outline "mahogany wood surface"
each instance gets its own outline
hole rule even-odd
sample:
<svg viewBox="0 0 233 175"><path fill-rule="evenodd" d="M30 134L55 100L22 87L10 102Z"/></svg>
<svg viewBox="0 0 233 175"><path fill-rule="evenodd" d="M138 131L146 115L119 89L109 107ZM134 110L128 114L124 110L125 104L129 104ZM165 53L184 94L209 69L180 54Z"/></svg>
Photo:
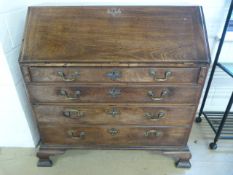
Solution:
<svg viewBox="0 0 233 175"><path fill-rule="evenodd" d="M195 112L195 106L155 106L149 106L143 107L139 105L135 106L126 106L121 104L121 105L111 105L99 106L101 105L90 106L86 105L86 106L75 105L71 106L47 105L34 105L33 107L38 120L41 123L54 123L65 124L94 125L98 124L103 125L109 125L107 124L116 125L138 125L161 126L190 126L192 118Z"/></svg>
<svg viewBox="0 0 233 175"><path fill-rule="evenodd" d="M36 103L37 102L67 102L65 103L76 102L83 103L94 102L98 103L103 102L114 102L118 103L122 102L139 103L151 102L152 103L172 103L191 104L195 104L200 90L199 86L182 86L178 87L170 86L143 85L126 86L110 85L101 86L93 85L82 85L79 84L75 85L58 85L54 86L42 85L30 85L28 86L32 101ZM151 96L147 95L150 90L154 93L155 101ZM167 95L160 95L166 90ZM68 95L61 95L61 92L64 92ZM80 95L76 95L78 91ZM112 95L112 93L116 95Z"/></svg>
<svg viewBox="0 0 233 175"><path fill-rule="evenodd" d="M170 68L172 67L164 68L155 67L147 68L124 68L114 67L110 68L100 67L84 67L86 68L78 67L51 67L47 68L35 67L31 67L29 71L30 71L32 82L39 82L43 83L54 82L62 82L66 81L72 83L72 82L83 83L101 82L106 83L124 82L135 83L151 83L155 84L159 83L197 83L199 75L200 69L198 68ZM171 72L171 75L167 77L167 80L160 80L165 79L165 75L167 72ZM150 75L150 71L154 71L156 76ZM60 71L65 75L63 77L59 75Z"/></svg>
<svg viewBox="0 0 233 175"><path fill-rule="evenodd" d="M95 127L79 126L78 127L71 125L60 125L54 124L49 123L49 124L40 124L41 136L44 144L69 144L76 145L74 144L83 145L107 145L130 146L148 146L155 145L159 146L163 145L170 146L180 146L185 144L187 139L187 135L186 134L187 128L173 128L171 127L167 128L149 127L115 126L93 126ZM112 135L109 130L116 129L118 133ZM69 130L74 130L74 136L70 136L68 133ZM80 137L80 132L84 132L86 136ZM145 137L145 132L150 132L152 133ZM158 132L158 136L157 134L153 132Z"/></svg>
<svg viewBox="0 0 233 175"><path fill-rule="evenodd" d="M207 42L203 25L202 13L199 7L107 7L29 7L28 19L21 58L21 62L42 62L46 61L51 62L162 62L209 62Z"/></svg>
<svg viewBox="0 0 233 175"><path fill-rule="evenodd" d="M29 99L35 115L41 138L40 147L37 153L38 160L38 166L45 167L52 166L51 156L64 153L68 149L136 149L152 150L175 158L177 167L190 168L191 153L187 147L187 143L206 77L210 61L210 56L202 8L194 6L183 7L161 6L126 6L114 7L110 6L66 7L47 7L29 7L23 42L19 59L20 66L26 86Z"/></svg>

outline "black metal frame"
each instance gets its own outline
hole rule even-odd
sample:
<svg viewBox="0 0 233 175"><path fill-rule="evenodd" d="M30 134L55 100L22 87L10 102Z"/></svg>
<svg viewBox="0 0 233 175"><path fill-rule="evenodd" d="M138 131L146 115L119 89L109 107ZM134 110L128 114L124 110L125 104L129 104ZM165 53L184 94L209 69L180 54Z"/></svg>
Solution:
<svg viewBox="0 0 233 175"><path fill-rule="evenodd" d="M232 106L233 100L233 91L232 93L226 109L225 112L205 112L203 111L206 101L208 94L213 78L215 70L217 66L220 68L230 76L233 78L233 73L226 67L222 64L218 62L221 51L224 41L227 30L230 20L233 9L233 0L232 0L229 8L226 20L223 31L221 36L219 45L216 54L215 58L210 75L206 88L206 89L200 109L198 117L196 118L196 122L199 123L202 121L201 116L203 115L204 117L207 121L214 132L215 134L214 142L210 143L209 147L211 148L209 149L215 149L217 148L217 144L218 139L233 139L233 113L229 112Z"/></svg>

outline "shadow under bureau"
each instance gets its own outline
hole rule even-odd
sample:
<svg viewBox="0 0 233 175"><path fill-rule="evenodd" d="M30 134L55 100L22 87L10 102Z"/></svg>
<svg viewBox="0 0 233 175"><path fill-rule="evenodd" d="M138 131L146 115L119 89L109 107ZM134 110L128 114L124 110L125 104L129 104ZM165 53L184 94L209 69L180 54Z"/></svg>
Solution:
<svg viewBox="0 0 233 175"><path fill-rule="evenodd" d="M152 150L174 158L177 166L186 168L191 167L189 160L191 156L187 143L207 72L210 61L209 51L202 10L201 8L192 6L186 7L114 7L107 6L103 7L29 7L24 37L19 61L24 78L27 90L40 133L41 141L37 155L39 159L38 166L52 166L50 156L64 153L68 149L133 149Z"/></svg>

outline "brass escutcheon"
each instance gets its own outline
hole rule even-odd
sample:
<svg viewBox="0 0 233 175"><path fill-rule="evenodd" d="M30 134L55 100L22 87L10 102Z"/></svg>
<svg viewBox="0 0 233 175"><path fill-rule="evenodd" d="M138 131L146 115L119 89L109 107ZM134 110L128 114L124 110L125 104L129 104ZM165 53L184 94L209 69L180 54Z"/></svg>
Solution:
<svg viewBox="0 0 233 175"><path fill-rule="evenodd" d="M119 135L119 129L114 128L110 128L109 130L108 128L108 133L112 135L113 136L117 135L118 133Z"/></svg>
<svg viewBox="0 0 233 175"><path fill-rule="evenodd" d="M108 110L107 109L107 114L110 114L114 119L118 114L119 116L120 112L117 108L113 107L112 109Z"/></svg>
<svg viewBox="0 0 233 175"><path fill-rule="evenodd" d="M113 88L109 90L109 94L114 98L120 95L121 94L121 90L117 88L113 87L115 88Z"/></svg>
<svg viewBox="0 0 233 175"><path fill-rule="evenodd" d="M122 75L120 71L118 70L112 70L111 72L107 72L106 75L107 77L114 81L122 77L120 76Z"/></svg>

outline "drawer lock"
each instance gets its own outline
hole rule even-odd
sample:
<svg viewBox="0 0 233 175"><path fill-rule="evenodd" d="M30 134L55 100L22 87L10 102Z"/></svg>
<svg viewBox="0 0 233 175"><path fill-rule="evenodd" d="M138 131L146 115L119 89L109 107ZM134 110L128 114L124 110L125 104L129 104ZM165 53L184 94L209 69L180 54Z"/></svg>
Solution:
<svg viewBox="0 0 233 175"><path fill-rule="evenodd" d="M112 80L113 80L113 81L118 79L121 78L122 75L120 71L118 70L113 70L110 72L106 73L106 76Z"/></svg>
<svg viewBox="0 0 233 175"><path fill-rule="evenodd" d="M110 128L112 129L108 129L108 133L112 135L113 136L117 135L118 133L119 135L119 130L115 128Z"/></svg>
<svg viewBox="0 0 233 175"><path fill-rule="evenodd" d="M110 96L114 98L120 95L121 94L121 90L117 88L113 88L109 90L109 95L112 95Z"/></svg>
<svg viewBox="0 0 233 175"><path fill-rule="evenodd" d="M107 113L108 114L112 116L114 118L121 113L120 112L117 108L113 108L110 110L106 111Z"/></svg>

